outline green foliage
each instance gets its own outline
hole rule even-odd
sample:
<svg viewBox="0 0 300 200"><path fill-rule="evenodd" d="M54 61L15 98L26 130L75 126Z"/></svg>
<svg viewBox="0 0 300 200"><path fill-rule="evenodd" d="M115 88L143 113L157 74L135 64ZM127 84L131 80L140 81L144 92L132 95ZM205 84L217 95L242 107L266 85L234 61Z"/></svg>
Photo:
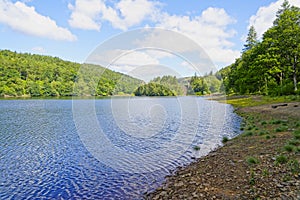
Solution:
<svg viewBox="0 0 300 200"><path fill-rule="evenodd" d="M271 95L275 96L279 95L300 94L298 88L299 87L300 65L300 8L294 6L290 6L286 0L281 9L277 13L277 17L273 24L273 26L264 33L262 41L258 42L256 39L256 33L253 27L250 28L245 47L241 57L231 65L219 71L223 78L223 83L227 93L248 94L258 94Z"/></svg>
<svg viewBox="0 0 300 200"><path fill-rule="evenodd" d="M77 63L62 60L56 57L37 55L32 55L27 53L23 54L9 51L10 50L0 50L0 96L29 96L33 97L46 96L72 96L77 95L92 96L106 96L120 93L131 94L137 86L143 82L141 81L120 73L115 72L95 65L81 65Z"/></svg>
<svg viewBox="0 0 300 200"><path fill-rule="evenodd" d="M300 140L300 130L297 130L293 132L294 137L296 140Z"/></svg>
<svg viewBox="0 0 300 200"><path fill-rule="evenodd" d="M179 83L178 78L177 80L176 76L172 76L168 75L169 76L157 77L150 81L150 82L157 83L166 87L170 89L176 95L182 95L184 94L184 90L185 86Z"/></svg>
<svg viewBox="0 0 300 200"><path fill-rule="evenodd" d="M229 141L229 138L225 136L222 138L222 143L225 143Z"/></svg>
<svg viewBox="0 0 300 200"><path fill-rule="evenodd" d="M259 162L260 161L256 158L252 156L248 156L250 157L247 157L246 161L249 165L258 164Z"/></svg>
<svg viewBox="0 0 300 200"><path fill-rule="evenodd" d="M284 150L288 152L292 152L294 150L295 146L288 144L284 146Z"/></svg>
<svg viewBox="0 0 300 200"><path fill-rule="evenodd" d="M282 164L287 163L288 159L285 155L281 155L277 156L275 160L275 164Z"/></svg>
<svg viewBox="0 0 300 200"><path fill-rule="evenodd" d="M167 87L163 85L154 82L150 82L150 83L139 86L134 92L134 95L137 96L175 96L174 92Z"/></svg>
<svg viewBox="0 0 300 200"><path fill-rule="evenodd" d="M283 132L288 130L288 127L286 126L281 126L279 127L278 127L274 130L277 132Z"/></svg>
<svg viewBox="0 0 300 200"><path fill-rule="evenodd" d="M195 76L192 77L190 81L190 85L194 93L198 95L204 95L214 93L224 92L221 90L225 89L222 87L221 75L219 74L217 74L213 75L212 72L208 75L206 75L202 77L198 77L195 73ZM218 75L221 78L219 79L218 80Z"/></svg>
<svg viewBox="0 0 300 200"><path fill-rule="evenodd" d="M195 146L192 148L196 151L199 151L200 149L200 147L199 146Z"/></svg>

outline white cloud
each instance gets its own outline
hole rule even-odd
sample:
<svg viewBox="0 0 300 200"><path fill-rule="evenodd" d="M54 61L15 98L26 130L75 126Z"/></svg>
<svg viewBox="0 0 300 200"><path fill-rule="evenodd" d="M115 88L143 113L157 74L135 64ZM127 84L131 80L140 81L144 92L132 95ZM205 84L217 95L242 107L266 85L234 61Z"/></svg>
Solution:
<svg viewBox="0 0 300 200"><path fill-rule="evenodd" d="M108 50L104 52L102 51L98 53L97 51L90 55L86 62L89 63L98 64L105 67L109 65L114 66L118 66L118 70L119 69L123 66L127 68L145 65L148 65L159 64L159 60L147 53L147 51L131 51L119 49L114 49L116 50Z"/></svg>
<svg viewBox="0 0 300 200"><path fill-rule="evenodd" d="M68 29L57 26L56 22L48 17L42 15L36 12L35 8L28 6L22 2L18 1L14 3L6 0L0 0L0 23L6 24L13 29L27 34L51 39L72 41L76 40L76 36L71 33Z"/></svg>
<svg viewBox="0 0 300 200"><path fill-rule="evenodd" d="M283 3L284 0L279 0L277 1L272 3L267 6L260 7L255 15L251 16L249 21L249 25L248 29L251 25L253 25L257 32L259 37L261 37L264 32L270 28L273 24L273 22L276 18L276 13ZM300 7L300 1L298 0L289 0L289 3L292 5Z"/></svg>
<svg viewBox="0 0 300 200"><path fill-rule="evenodd" d="M69 23L72 27L90 30L100 30L102 21L107 21L111 23L114 28L117 28L122 30L126 30L130 27L137 25L147 18L151 18L157 10L158 3L153 1L143 0L122 0L112 6L106 5L105 1L97 0L76 0L75 6L69 4L69 8L72 12Z"/></svg>
<svg viewBox="0 0 300 200"><path fill-rule="evenodd" d="M75 28L79 28L89 30L100 30L101 24L98 20L99 20L99 16L98 16L100 12L102 7L105 6L102 1L96 0L77 0L75 6L69 4L68 7L72 12L69 22L70 25Z"/></svg>
<svg viewBox="0 0 300 200"><path fill-rule="evenodd" d="M201 15L193 17L187 16L170 15L166 13L162 14L156 26L179 32L187 36L200 45L209 56L215 64L224 66L230 64L240 55L239 51L231 50L234 44L229 40L237 34L233 29L228 29L228 26L235 23L235 19L229 16L224 9L218 8L211 8L211 7L203 11ZM182 48L182 44L174 44L181 48Z"/></svg>

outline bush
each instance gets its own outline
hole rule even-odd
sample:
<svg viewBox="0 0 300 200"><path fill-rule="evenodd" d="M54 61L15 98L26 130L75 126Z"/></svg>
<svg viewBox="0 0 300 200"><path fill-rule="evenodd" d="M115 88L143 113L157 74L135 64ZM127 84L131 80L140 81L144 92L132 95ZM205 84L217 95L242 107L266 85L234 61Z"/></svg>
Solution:
<svg viewBox="0 0 300 200"><path fill-rule="evenodd" d="M226 136L225 135L222 139L222 143L225 143L229 141L229 138Z"/></svg>
<svg viewBox="0 0 300 200"><path fill-rule="evenodd" d="M201 150L200 149L200 147L198 146L194 146L193 149L197 151Z"/></svg>

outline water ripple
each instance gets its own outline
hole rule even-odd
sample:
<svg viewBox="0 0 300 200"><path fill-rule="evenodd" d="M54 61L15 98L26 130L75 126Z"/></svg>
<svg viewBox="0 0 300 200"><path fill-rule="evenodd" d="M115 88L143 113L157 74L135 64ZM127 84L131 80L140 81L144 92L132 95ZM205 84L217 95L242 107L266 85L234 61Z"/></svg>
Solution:
<svg viewBox="0 0 300 200"><path fill-rule="evenodd" d="M194 124L194 120L181 117L189 115L184 110L178 109L179 101L175 98L156 98L152 102L148 102L150 111L137 112L143 104L136 103L130 109L130 117L120 118L115 117L117 110L112 109L111 99L95 100L96 116L99 124L113 145L127 152L132 152L141 156L164 149L167 154L162 158L158 157L153 159L155 163L143 166L149 173L123 172L117 170L95 158L86 148L81 141L73 120L72 105L72 100L0 100L0 199L140 199L144 192L153 190L161 184L165 176L171 173L179 166L185 165L193 161L192 157L201 157L219 145L223 136L233 137L239 133L238 128L241 119L234 114L231 106L193 97L198 103L198 124ZM120 165L135 166L135 160L120 157L118 161ZM177 137L176 133L183 129L187 138ZM185 146L189 147L179 156L175 153ZM174 142L176 146L168 151L169 142ZM188 137L193 136L195 125L197 130L190 144ZM195 145L200 146L200 151L192 150ZM121 99L112 103L120 103L129 99ZM182 129L182 122L187 126ZM83 124L86 120L83 116L82 120ZM151 101L145 97L144 101ZM172 159L177 155L178 159ZM155 171L150 169L160 169Z"/></svg>

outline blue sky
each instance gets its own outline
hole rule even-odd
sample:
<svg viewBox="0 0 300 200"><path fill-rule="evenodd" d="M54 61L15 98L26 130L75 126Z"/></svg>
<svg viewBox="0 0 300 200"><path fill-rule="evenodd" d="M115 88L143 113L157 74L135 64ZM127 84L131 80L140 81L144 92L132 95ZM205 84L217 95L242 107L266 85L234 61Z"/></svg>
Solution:
<svg viewBox="0 0 300 200"><path fill-rule="evenodd" d="M237 0L188 0L184 1L174 0L56 0L49 1L34 0L0 0L0 49L8 49L13 51L34 53L55 56L68 60L83 63L97 47L114 36L145 27L157 27L175 32L184 35L202 47L208 55L215 67L219 69L233 62L240 54L250 25L254 25L259 35L272 25L276 11L284 0L247 0L243 1ZM115 70L128 73L133 68L128 67L134 61L144 62L145 66L154 64L168 65L166 60L173 64L169 56L154 56L144 51L125 59L121 63ZM292 5L300 6L300 0L289 0Z"/></svg>

